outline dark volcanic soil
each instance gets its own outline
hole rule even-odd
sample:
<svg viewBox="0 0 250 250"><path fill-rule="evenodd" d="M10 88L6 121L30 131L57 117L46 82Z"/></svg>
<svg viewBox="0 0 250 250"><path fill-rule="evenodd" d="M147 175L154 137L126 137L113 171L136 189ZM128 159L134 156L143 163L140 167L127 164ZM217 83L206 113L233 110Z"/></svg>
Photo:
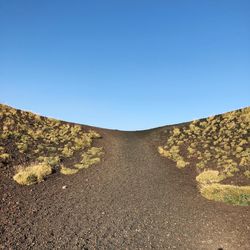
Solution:
<svg viewBox="0 0 250 250"><path fill-rule="evenodd" d="M195 173L189 168L182 170L177 169L173 163L164 158L160 157L157 151L158 129L144 132L124 132L103 130L102 134L104 139L100 141L106 151L104 159L101 164L89 168L71 176L64 176L57 174L52 175L44 182L37 185L25 187L17 185L11 180L1 180L0 193L1 202L0 206L0 249L161 249L233 249L250 249L250 207L238 207L210 201L201 197L196 187L195 178Z"/></svg>

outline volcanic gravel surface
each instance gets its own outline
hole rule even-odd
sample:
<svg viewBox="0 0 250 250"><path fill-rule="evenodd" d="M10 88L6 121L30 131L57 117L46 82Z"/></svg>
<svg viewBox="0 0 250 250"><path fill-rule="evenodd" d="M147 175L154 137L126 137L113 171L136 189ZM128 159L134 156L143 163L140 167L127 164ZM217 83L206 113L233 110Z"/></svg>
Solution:
<svg viewBox="0 0 250 250"><path fill-rule="evenodd" d="M0 179L0 249L127 249L207 249L212 250L225 249L223 250L250 249L250 207L233 206L217 202L208 201L200 195L196 186L194 170L190 167L183 170L177 169L174 163L160 156L157 151L157 146L162 139L159 135L160 129L141 132L127 132L102 130L103 139L97 144L104 147L105 155L101 163L81 171L77 175L65 176L58 174L53 174L45 181L39 184L31 186L20 186L10 179Z"/></svg>

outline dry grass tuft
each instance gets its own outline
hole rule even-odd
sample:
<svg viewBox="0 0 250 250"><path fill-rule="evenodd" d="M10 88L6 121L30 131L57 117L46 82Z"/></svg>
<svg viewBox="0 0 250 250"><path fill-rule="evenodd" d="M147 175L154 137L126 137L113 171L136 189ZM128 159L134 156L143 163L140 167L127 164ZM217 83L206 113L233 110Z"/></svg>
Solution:
<svg viewBox="0 0 250 250"><path fill-rule="evenodd" d="M88 150L88 151L83 153L82 155L82 159L80 163L73 165L77 168L80 169L87 168L92 165L99 163L101 159L100 158L103 154L103 148L93 147Z"/></svg>
<svg viewBox="0 0 250 250"><path fill-rule="evenodd" d="M188 164L189 166L189 162L183 161L185 160L181 158L176 161L176 166L179 168L185 168Z"/></svg>
<svg viewBox="0 0 250 250"><path fill-rule="evenodd" d="M217 183L221 181L225 178L223 175L220 175L219 171L215 170L205 170L205 171L198 175L196 178L197 181L202 184L206 184Z"/></svg>
<svg viewBox="0 0 250 250"><path fill-rule="evenodd" d="M10 155L6 153L2 153L4 154L0 154L0 159L5 160L9 159L10 157Z"/></svg>
<svg viewBox="0 0 250 250"><path fill-rule="evenodd" d="M217 183L212 183L214 184L207 185L203 185L200 190L201 194L206 198L210 200L219 201L235 205L239 205L244 206L250 205L250 186L243 186L225 185Z"/></svg>
<svg viewBox="0 0 250 250"><path fill-rule="evenodd" d="M29 185L37 183L43 181L45 177L51 174L52 172L52 167L48 165L42 164L33 164L33 165L26 167L20 167L17 169L17 173L14 175L13 179L18 183L22 185Z"/></svg>
<svg viewBox="0 0 250 250"><path fill-rule="evenodd" d="M248 170L247 169L244 173L244 175L248 178L250 178L250 171Z"/></svg>
<svg viewBox="0 0 250 250"><path fill-rule="evenodd" d="M69 175L76 174L79 170L80 169L75 169L64 167L66 166L61 166L60 173L61 173L65 175Z"/></svg>

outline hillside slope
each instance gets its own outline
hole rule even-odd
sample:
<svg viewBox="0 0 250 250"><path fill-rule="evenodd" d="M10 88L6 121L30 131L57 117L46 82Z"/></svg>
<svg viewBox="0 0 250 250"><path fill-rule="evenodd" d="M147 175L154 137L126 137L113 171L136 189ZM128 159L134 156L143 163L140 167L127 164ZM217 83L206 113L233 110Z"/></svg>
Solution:
<svg viewBox="0 0 250 250"><path fill-rule="evenodd" d="M45 181L34 185L19 185L12 179L14 172L14 165L23 163L17 158L8 162L3 162L0 169L0 196L1 202L0 213L0 249L151 249L249 249L250 241L250 209L246 206L234 206L219 202L210 201L202 197L199 193L196 180L197 172L194 167L176 168L176 163L170 159L162 158L157 151L158 146L163 145L168 139L173 126L139 132L125 132L82 127L84 132L91 130L98 132L103 139L93 139L93 146L103 148L105 155L100 157L98 165L84 169L73 175L63 175L56 167L53 174L49 175ZM76 159L61 159L68 168L79 159L76 153ZM28 164L35 159L26 159L27 155L22 159Z"/></svg>
<svg viewBox="0 0 250 250"><path fill-rule="evenodd" d="M243 109L211 117L201 120L197 120L182 126L174 126L170 129L166 130L167 138L163 145L158 147L159 153L172 161L176 162L176 166L180 169L187 167L195 168L197 172L196 178L201 194L207 199L224 202L235 205L250 205L250 114L250 108Z"/></svg>
<svg viewBox="0 0 250 250"><path fill-rule="evenodd" d="M94 147L93 145L97 139L102 137L97 132L77 124L68 123L54 119L40 116L32 113L14 109L5 105L0 105L0 166L2 173L6 176L12 176L15 181L22 185L30 185L44 180L47 176L57 172L64 174L75 174L81 169L86 168L96 163L100 162L100 156L103 155L103 149L100 147ZM14 171L16 172L15 176Z"/></svg>

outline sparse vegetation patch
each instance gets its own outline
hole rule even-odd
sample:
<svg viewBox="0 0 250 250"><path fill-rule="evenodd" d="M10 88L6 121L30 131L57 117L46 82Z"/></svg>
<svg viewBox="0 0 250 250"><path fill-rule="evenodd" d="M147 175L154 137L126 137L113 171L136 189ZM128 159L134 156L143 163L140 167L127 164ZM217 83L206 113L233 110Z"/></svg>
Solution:
<svg viewBox="0 0 250 250"><path fill-rule="evenodd" d="M91 130L87 131L80 125L66 123L55 119L46 118L29 112L20 111L4 105L0 105L0 165L3 164L8 166L15 165L30 165L36 162L42 166L49 166L56 171L60 169L61 174L78 173L79 167L75 169L74 165L79 164L85 168L96 163L100 162L100 158L103 154L103 149L99 148L93 147L93 141L102 137L95 131ZM31 184L41 181L38 177L38 181L31 181L27 183ZM13 178L19 183L17 177ZM32 171L28 167L29 172ZM24 172L22 172L24 177Z"/></svg>
<svg viewBox="0 0 250 250"><path fill-rule="evenodd" d="M168 131L169 135L168 139L164 145L158 147L158 151L162 156L166 157L175 162L178 168L184 168L187 166L195 166L198 174L196 179L204 197L213 197L203 194L208 193L203 190L210 190L216 187L226 188L226 196L230 198L230 191L233 197L238 194L245 197L244 193L250 186L242 187L237 186L237 179L245 180L246 185L249 185L250 169L250 107L217 116L210 117L206 119L196 120L185 126L179 127L174 127ZM222 182L230 177L235 184L235 188L226 186L221 186L214 183ZM233 202L223 198L219 200L233 204L241 205L242 202Z"/></svg>
<svg viewBox="0 0 250 250"><path fill-rule="evenodd" d="M103 154L103 149L101 148L93 147L88 150L88 151L83 153L82 156L81 162L77 164L75 164L75 167L79 169L86 168L94 164L96 164L100 162L100 158Z"/></svg>

